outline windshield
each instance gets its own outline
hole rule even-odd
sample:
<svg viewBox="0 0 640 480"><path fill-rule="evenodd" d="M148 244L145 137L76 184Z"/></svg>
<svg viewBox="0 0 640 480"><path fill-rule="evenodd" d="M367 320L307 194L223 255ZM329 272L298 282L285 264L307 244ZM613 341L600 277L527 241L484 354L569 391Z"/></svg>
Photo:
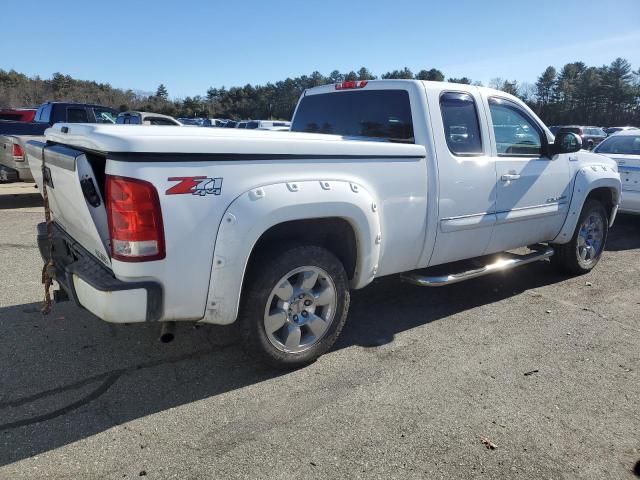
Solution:
<svg viewBox="0 0 640 480"><path fill-rule="evenodd" d="M331 134L355 137L367 137L399 142L414 143L414 137L409 96L406 90L372 90L368 91L355 91L310 95L303 97L297 110L290 131Z"/></svg>
<svg viewBox="0 0 640 480"><path fill-rule="evenodd" d="M638 135L618 135L607 138L594 149L594 152L602 154L617 154L640 155L640 134Z"/></svg>

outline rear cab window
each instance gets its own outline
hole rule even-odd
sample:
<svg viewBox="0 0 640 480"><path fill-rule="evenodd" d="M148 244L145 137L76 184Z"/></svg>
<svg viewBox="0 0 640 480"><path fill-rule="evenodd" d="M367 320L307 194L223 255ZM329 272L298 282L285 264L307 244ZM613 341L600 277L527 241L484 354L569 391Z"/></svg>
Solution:
<svg viewBox="0 0 640 480"><path fill-rule="evenodd" d="M148 117L145 119L145 123L147 123L151 125L170 126L174 126L176 124L175 123L168 119L157 117Z"/></svg>
<svg viewBox="0 0 640 480"><path fill-rule="evenodd" d="M367 138L390 142L415 143L409 93L405 90L385 90L346 91L335 93L324 93L305 95L299 103L290 131L341 135L342 136Z"/></svg>
<svg viewBox="0 0 640 480"><path fill-rule="evenodd" d="M85 108L67 107L67 123L88 123L89 121L87 112Z"/></svg>

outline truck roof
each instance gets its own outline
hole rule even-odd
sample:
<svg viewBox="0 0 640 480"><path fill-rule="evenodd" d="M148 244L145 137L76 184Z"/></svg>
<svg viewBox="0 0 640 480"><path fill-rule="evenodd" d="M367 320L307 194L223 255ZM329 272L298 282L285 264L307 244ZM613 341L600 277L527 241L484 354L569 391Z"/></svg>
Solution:
<svg viewBox="0 0 640 480"><path fill-rule="evenodd" d="M265 155L351 155L371 157L380 156L393 156L422 157L426 155L423 145L392 143L382 141L349 139L342 136L311 133L235 129L185 128L177 126L159 126L58 123L45 131L46 140L86 150L109 153L194 154L198 155L213 154L227 154L231 157L248 154Z"/></svg>
<svg viewBox="0 0 640 480"><path fill-rule="evenodd" d="M44 102L39 106L41 107L48 104L54 105L71 106L80 105L90 107L97 107L115 110L111 107L107 107L103 105L91 103L77 102L50 101L46 101L48 102Z"/></svg>
<svg viewBox="0 0 640 480"><path fill-rule="evenodd" d="M503 96L516 98L505 92L487 87L465 84L440 81L431 81L404 79L383 79L381 80L367 80L364 88L368 87L383 88L401 88L405 89L410 85L423 85L426 89L448 90L452 89L462 91L475 91L479 90L494 93L498 93ZM337 90L335 86L345 82L340 82L336 83L332 83L310 88L305 90L305 94L316 94L333 92ZM349 91L349 89L344 89L344 91Z"/></svg>

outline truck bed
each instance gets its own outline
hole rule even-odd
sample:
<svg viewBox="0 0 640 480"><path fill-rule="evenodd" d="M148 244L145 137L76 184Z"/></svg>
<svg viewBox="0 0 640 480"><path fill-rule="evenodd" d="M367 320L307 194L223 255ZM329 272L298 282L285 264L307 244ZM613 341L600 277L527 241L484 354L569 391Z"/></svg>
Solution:
<svg viewBox="0 0 640 480"><path fill-rule="evenodd" d="M113 125L97 124L57 124L46 131L47 140L76 148L97 152L117 154L117 160L154 161L175 161L181 158L175 154L189 155L191 160L203 155L203 160L229 160L240 159L249 160L251 155L267 160L294 159L299 155L308 160L320 155L324 160L333 156L356 158L379 158L404 156L413 157L424 157L424 147L418 145L361 139L341 136L311 133L224 129L202 129L165 126ZM212 153L221 157L211 157Z"/></svg>
<svg viewBox="0 0 640 480"><path fill-rule="evenodd" d="M0 120L0 135L44 135L44 131L50 126L45 123L27 122L4 120Z"/></svg>

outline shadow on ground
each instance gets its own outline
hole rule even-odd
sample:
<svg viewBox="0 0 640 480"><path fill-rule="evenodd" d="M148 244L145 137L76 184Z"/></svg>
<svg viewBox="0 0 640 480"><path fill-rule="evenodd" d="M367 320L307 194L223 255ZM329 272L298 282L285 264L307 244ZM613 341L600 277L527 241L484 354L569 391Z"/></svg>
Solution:
<svg viewBox="0 0 640 480"><path fill-rule="evenodd" d="M51 315L42 317L38 303L0 308L0 447L0 465L4 465L84 439L118 425L159 412L286 375L263 367L241 350L234 327L220 327L179 325L174 343L165 346L158 341L159 325L109 325L68 303L57 305ZM522 267L526 274L497 274L444 288L426 289L403 283L396 277L379 279L366 289L353 293L350 319L333 351L354 347L375 348L393 341L398 334L476 307L505 299L529 289L562 281L564 277L557 275L547 261ZM638 247L638 239L628 239L629 232L638 231L634 218L612 232L610 242L614 249Z"/></svg>
<svg viewBox="0 0 640 480"><path fill-rule="evenodd" d="M617 216L606 246L606 250L611 251L618 251L636 249L640 248L640 215L631 215L621 214Z"/></svg>
<svg viewBox="0 0 640 480"><path fill-rule="evenodd" d="M34 193L30 193L10 194L0 195L0 210L5 210L21 208L43 207L43 199L39 192L34 189Z"/></svg>

